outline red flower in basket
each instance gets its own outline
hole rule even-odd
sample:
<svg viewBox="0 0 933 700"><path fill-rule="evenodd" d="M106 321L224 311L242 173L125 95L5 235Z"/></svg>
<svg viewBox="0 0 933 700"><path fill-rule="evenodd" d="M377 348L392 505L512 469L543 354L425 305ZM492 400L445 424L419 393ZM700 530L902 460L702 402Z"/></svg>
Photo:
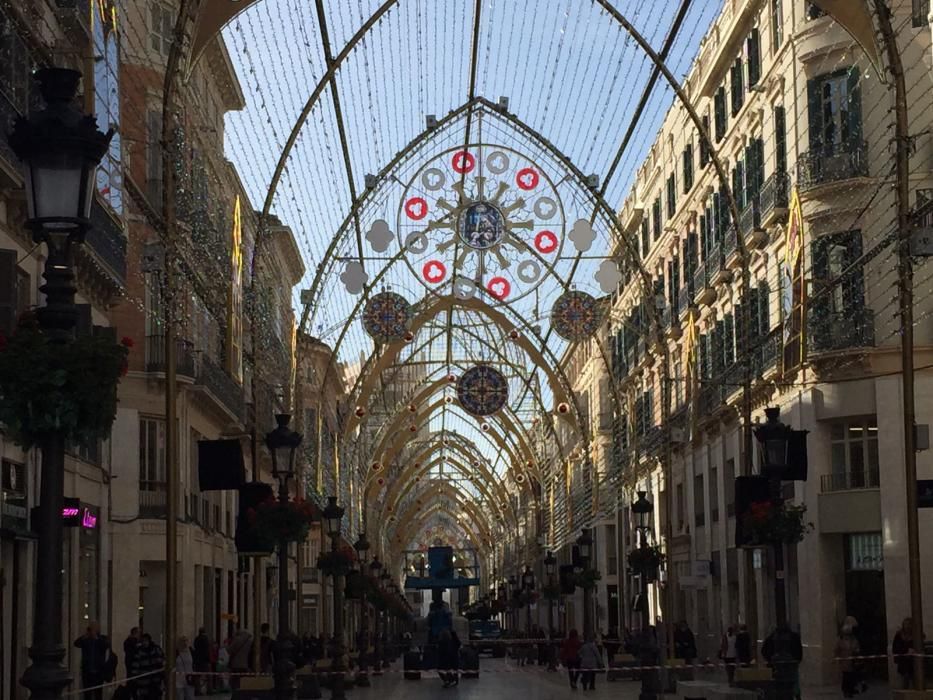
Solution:
<svg viewBox="0 0 933 700"><path fill-rule="evenodd" d="M134 346L134 342L132 338L128 336L124 336L120 341L123 346L127 348L131 348Z"/></svg>
<svg viewBox="0 0 933 700"><path fill-rule="evenodd" d="M772 503L765 501L761 502L753 502L750 506L750 517L754 520L760 522L766 521L772 516Z"/></svg>

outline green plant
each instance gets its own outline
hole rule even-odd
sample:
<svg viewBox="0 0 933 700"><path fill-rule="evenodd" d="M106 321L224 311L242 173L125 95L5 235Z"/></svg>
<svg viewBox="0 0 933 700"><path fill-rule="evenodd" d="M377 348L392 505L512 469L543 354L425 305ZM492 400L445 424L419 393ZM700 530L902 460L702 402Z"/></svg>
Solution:
<svg viewBox="0 0 933 700"><path fill-rule="evenodd" d="M598 570L591 568L586 568L574 574L574 581L575 585L585 590L596 588L597 583L601 580L601 575Z"/></svg>
<svg viewBox="0 0 933 700"><path fill-rule="evenodd" d="M661 567L665 560L665 555L657 545L653 545L645 547L638 547L631 550L627 556L627 561L630 568L637 572L655 571Z"/></svg>
<svg viewBox="0 0 933 700"><path fill-rule="evenodd" d="M67 343L54 343L31 321L22 322L10 338L0 337L0 421L13 441L27 449L54 436L61 436L69 443L86 444L109 436L116 414L118 381L126 373L128 353L134 342L128 337L117 343L106 333L83 335Z"/></svg>
<svg viewBox="0 0 933 700"><path fill-rule="evenodd" d="M742 521L742 530L750 545L780 544L794 544L802 541L807 532L813 530L813 524L805 521L806 506L784 503L777 505L769 501L752 502Z"/></svg>
<svg viewBox="0 0 933 700"><path fill-rule="evenodd" d="M561 594L561 586L557 583L551 583L543 586L541 590L541 597L546 600L553 601L559 599Z"/></svg>
<svg viewBox="0 0 933 700"><path fill-rule="evenodd" d="M273 499L262 502L256 508L247 510L247 517L258 538L268 544L276 544L281 541L294 542L304 541L309 533L314 514L311 504L306 501L299 499L282 503Z"/></svg>

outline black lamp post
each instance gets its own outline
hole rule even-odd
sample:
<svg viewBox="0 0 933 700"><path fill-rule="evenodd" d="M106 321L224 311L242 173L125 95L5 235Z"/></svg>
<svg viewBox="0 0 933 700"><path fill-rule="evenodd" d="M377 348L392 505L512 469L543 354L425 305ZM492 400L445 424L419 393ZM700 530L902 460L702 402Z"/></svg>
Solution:
<svg viewBox="0 0 933 700"><path fill-rule="evenodd" d="M381 640L381 612L379 608L374 606L373 616L374 622L373 643L374 647L373 660L373 675L381 675L382 671L381 656L382 649ZM381 576L383 566L378 557L374 557L369 566L369 570L372 581L377 588L381 590L382 581Z"/></svg>
<svg viewBox="0 0 933 700"><path fill-rule="evenodd" d="M513 603L510 607L511 613L510 627L514 627L516 631L519 625L518 620L518 605L520 601L519 597L521 593L518 578L515 574L511 574L508 579L510 594Z"/></svg>
<svg viewBox="0 0 933 700"><path fill-rule="evenodd" d="M295 695L294 679L295 665L292 659L294 649L289 624L288 539L283 538L278 543L278 631L275 650L275 663L274 674L276 697L284 699L291 698ZM265 441L272 457L272 475L278 482L278 499L280 504L287 504L289 500L288 482L294 475L295 455L303 436L289 428L290 414L280 414L275 416L277 427L266 435Z"/></svg>
<svg viewBox="0 0 933 700"><path fill-rule="evenodd" d="M45 283L40 289L46 294L46 305L36 311L40 327L50 340L63 346L71 342L76 319L73 244L81 244L90 225L90 211L94 195L96 168L107 149L113 132L101 133L93 116L83 114L74 104L81 73L59 68L44 68L35 73L46 107L17 120L8 140L11 148L24 165L28 225L36 243L46 243L48 251L43 273ZM29 653L32 663L26 670L20 682L30 690L32 699L51 700L58 697L73 678L62 662L66 653L62 641L62 520L65 441L63 435L52 435L41 442L42 472L39 510L32 525L38 534L36 569L40 572L35 593L33 640Z"/></svg>
<svg viewBox="0 0 933 700"><path fill-rule="evenodd" d="M333 575L333 621L332 676L331 697L335 700L344 700L343 656L344 654L343 641L343 593L340 583L340 575L335 567ZM336 557L344 512L344 508L338 505L336 496L330 496L323 515L327 532L331 539L331 551Z"/></svg>
<svg viewBox="0 0 933 700"><path fill-rule="evenodd" d="M650 628L650 615L648 599L648 585L649 571L648 566L645 562L639 571L640 585L641 637L641 663L646 666L653 667L657 662L657 642L652 636ZM639 549L647 549L652 516L654 508L653 504L648 500L646 491L639 491L636 501L632 504L631 509L634 516ZM655 669L642 670L640 700L652 700L657 697L659 676Z"/></svg>
<svg viewBox="0 0 933 700"><path fill-rule="evenodd" d="M585 572L590 568L592 555L593 539L589 528L583 528L580 535L576 541L581 565ZM583 617L584 639L588 639L593 635L592 612L592 588L588 586L583 588Z"/></svg>
<svg viewBox="0 0 933 700"><path fill-rule="evenodd" d="M544 560L544 568L549 589L553 589L555 583L554 576L555 578L557 560L552 551L549 550ZM548 614L547 618L548 622L547 636L548 640L552 640L554 627L553 622L554 601L552 595L549 595L548 604ZM549 643L548 650L548 671L556 671L556 649L554 648L553 643Z"/></svg>
<svg viewBox="0 0 933 700"><path fill-rule="evenodd" d="M369 604L364 594L360 594L360 602L361 618L360 622L359 647L359 669L356 679L356 685L367 688L370 684L366 671L367 667L367 659L369 652ZM365 532L361 532L354 545L359 565L359 574L361 582L367 577L368 556L370 545ZM362 592L366 588L361 588Z"/></svg>

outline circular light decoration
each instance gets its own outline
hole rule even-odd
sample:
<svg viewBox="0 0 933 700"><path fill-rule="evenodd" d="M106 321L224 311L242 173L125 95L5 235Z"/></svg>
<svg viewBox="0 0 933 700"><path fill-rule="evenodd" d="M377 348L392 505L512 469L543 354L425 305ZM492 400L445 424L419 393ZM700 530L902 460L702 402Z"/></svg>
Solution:
<svg viewBox="0 0 933 700"><path fill-rule="evenodd" d="M555 302L551 311L551 325L555 332L564 339L572 342L586 339L592 337L597 331L602 321L602 315L600 307L596 299L589 294L579 291L568 291L561 295Z"/></svg>
<svg viewBox="0 0 933 700"><path fill-rule="evenodd" d="M381 463L377 462L376 462L372 464L372 470L375 472L381 471L382 467Z"/></svg>
<svg viewBox="0 0 933 700"><path fill-rule="evenodd" d="M461 405L469 413L476 416L486 416L494 414L504 406L508 398L508 382L501 372L488 365L477 365L466 371L457 382L457 395Z"/></svg>
<svg viewBox="0 0 933 700"><path fill-rule="evenodd" d="M363 316L363 325L365 330L375 341L383 343L405 339L412 316L411 306L405 298L395 292L382 292L371 297L364 307Z"/></svg>
<svg viewBox="0 0 933 700"><path fill-rule="evenodd" d="M361 418L365 416L366 414L366 409L361 406L356 408L355 412L356 416Z"/></svg>
<svg viewBox="0 0 933 700"><path fill-rule="evenodd" d="M569 412L570 408L568 404L564 402L558 403L557 410L559 414L565 414Z"/></svg>
<svg viewBox="0 0 933 700"><path fill-rule="evenodd" d="M515 479L518 484L522 484L525 480L525 476L522 474L518 474Z"/></svg>
<svg viewBox="0 0 933 700"><path fill-rule="evenodd" d="M394 231L404 259L415 277L434 294L467 299L480 295L491 304L512 303L530 293L549 276L570 231L560 194L550 173L530 156L500 145L473 142L465 149L462 145L443 151L428 159L403 182L404 190L399 200ZM380 221L378 233L393 229Z"/></svg>

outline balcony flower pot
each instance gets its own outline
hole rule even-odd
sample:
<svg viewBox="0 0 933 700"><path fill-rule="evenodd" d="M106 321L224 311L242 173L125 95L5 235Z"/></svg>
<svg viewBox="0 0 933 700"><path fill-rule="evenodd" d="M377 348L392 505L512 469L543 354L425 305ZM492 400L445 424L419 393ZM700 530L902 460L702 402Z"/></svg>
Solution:
<svg viewBox="0 0 933 700"><path fill-rule="evenodd" d="M314 515L312 505L306 501L299 499L282 503L273 499L261 502L256 508L248 510L246 515L255 537L259 540L271 544L277 544L282 541L291 542L301 542L305 540L310 530Z"/></svg>
<svg viewBox="0 0 933 700"><path fill-rule="evenodd" d="M657 545L643 547L638 547L630 551L627 556L627 561L630 568L634 571L643 575L646 581L651 582L656 581L658 577L658 573L665 560L665 555Z"/></svg>
<svg viewBox="0 0 933 700"><path fill-rule="evenodd" d="M813 530L813 524L805 521L806 506L799 506L785 503L777 505L769 501L751 502L748 512L742 518L742 530L746 537L747 544L752 547L782 544L795 544L801 542L808 531Z"/></svg>
<svg viewBox="0 0 933 700"><path fill-rule="evenodd" d="M355 558L351 551L344 549L340 549L335 552L331 551L321 553L318 558L317 567L325 576L345 576L349 574L352 569Z"/></svg>
<svg viewBox="0 0 933 700"><path fill-rule="evenodd" d="M28 317L21 320L15 333L9 339L0 335L0 420L10 438L26 450L53 436L61 436L71 444L87 444L109 437L117 408L117 390L120 379L127 371L128 353L134 342L128 337L117 343L106 331L77 337L66 344L53 343L39 328L34 318Z"/></svg>
<svg viewBox="0 0 933 700"><path fill-rule="evenodd" d="M601 578L599 570L588 568L578 572L574 576L574 584L584 590L589 590L594 589Z"/></svg>

